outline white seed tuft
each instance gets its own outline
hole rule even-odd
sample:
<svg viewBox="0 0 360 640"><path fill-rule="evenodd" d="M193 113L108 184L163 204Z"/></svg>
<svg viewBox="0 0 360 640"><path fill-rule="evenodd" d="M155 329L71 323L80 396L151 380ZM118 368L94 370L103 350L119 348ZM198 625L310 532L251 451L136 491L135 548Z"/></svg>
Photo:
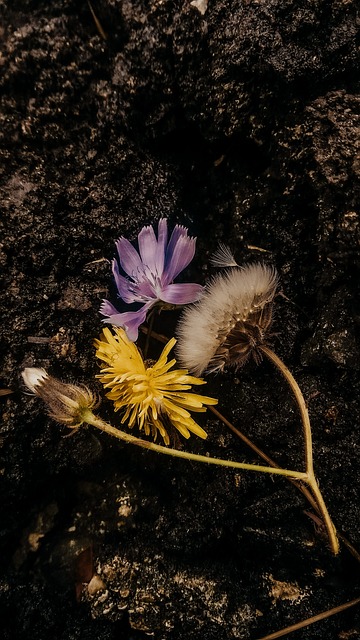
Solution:
<svg viewBox="0 0 360 640"><path fill-rule="evenodd" d="M24 382L27 387L35 394L37 393L36 387L40 385L44 380L48 378L48 373L42 368L28 367L23 370L21 374Z"/></svg>
<svg viewBox="0 0 360 640"><path fill-rule="evenodd" d="M236 261L233 254L228 246L222 243L220 243L218 248L210 258L210 262L213 266L218 267L237 267L239 266Z"/></svg>
<svg viewBox="0 0 360 640"><path fill-rule="evenodd" d="M250 321L252 316L261 317L261 312L267 304L272 302L275 294L278 280L275 269L260 263L254 263L215 276L207 285L204 294L199 302L186 308L180 319L177 331L178 335L178 342L176 348L177 358L181 364L197 376L201 376L205 371L211 372L223 369L225 364L224 358L218 358L221 348L225 343L227 338L239 321L243 322Z"/></svg>

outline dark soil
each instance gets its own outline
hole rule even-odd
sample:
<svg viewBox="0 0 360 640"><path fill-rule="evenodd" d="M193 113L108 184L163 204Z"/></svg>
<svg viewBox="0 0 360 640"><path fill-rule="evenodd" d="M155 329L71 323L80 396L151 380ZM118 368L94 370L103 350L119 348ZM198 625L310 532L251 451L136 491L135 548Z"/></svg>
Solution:
<svg viewBox="0 0 360 640"><path fill-rule="evenodd" d="M85 381L98 391L93 343L102 328L98 309L103 296L115 300L109 261L114 255L114 240L122 234L134 240L142 226L167 216L170 224L183 223L198 240L198 252L185 277L202 284L213 271L208 260L220 241L230 244L239 262L263 260L277 267L285 297L276 298L274 348L296 376L308 404L312 423L317 477L336 527L359 551L359 392L360 388L359 305L360 88L358 47L359 23L356 0L262 0L210 0L204 16L189 0L57 0L1 0L0 142L1 146L1 387L13 391L1 398L1 542L0 615L3 639L186 640L255 639L359 596L359 564L342 543L340 556L333 558L303 496L287 480L172 460L127 446L85 427L66 439L67 430L46 417L40 401L24 394L20 374L24 366L40 366L66 381ZM219 397L219 409L282 465L303 469L301 422L286 385L268 362L208 379L207 394ZM205 443L194 438L182 446L191 451L255 463L258 458L209 413L202 422L210 435ZM353 640L360 637L358 607L294 633L296 639ZM176 312L161 316L157 329L172 336ZM109 401L104 403L100 413L116 424Z"/></svg>

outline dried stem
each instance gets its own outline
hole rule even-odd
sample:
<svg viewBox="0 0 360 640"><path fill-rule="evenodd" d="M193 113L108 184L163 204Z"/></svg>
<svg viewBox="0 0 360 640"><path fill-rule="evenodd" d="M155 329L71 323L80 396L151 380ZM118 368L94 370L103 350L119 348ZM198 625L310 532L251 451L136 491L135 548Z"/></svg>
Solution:
<svg viewBox="0 0 360 640"><path fill-rule="evenodd" d="M303 628L341 612L347 609L360 603L360 597L341 605L328 610L299 622L282 629L278 631L265 636L258 640L275 640L281 637L287 636L288 634Z"/></svg>

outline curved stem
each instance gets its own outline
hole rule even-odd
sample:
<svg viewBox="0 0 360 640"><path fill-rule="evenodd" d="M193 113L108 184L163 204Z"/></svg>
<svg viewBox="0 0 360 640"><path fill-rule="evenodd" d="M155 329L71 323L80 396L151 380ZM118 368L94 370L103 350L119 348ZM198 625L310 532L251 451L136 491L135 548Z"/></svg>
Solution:
<svg viewBox="0 0 360 640"><path fill-rule="evenodd" d="M308 483L318 504L319 508L319 512L322 517L328 533L330 545L332 550L335 555L337 555L339 551L339 543L337 537L336 530L328 512L327 508L316 480L315 476L313 475L308 477Z"/></svg>
<svg viewBox="0 0 360 640"><path fill-rule="evenodd" d="M300 411L304 433L305 449L305 455L307 478L307 482L318 505L318 511L322 518L326 527L331 548L334 554L337 555L339 551L339 544L336 533L335 527L331 519L315 477L313 465L312 442L312 437L310 421L305 401L299 386L289 370L279 357L268 347L263 345L259 348L280 371L288 382L297 402Z"/></svg>
<svg viewBox="0 0 360 640"><path fill-rule="evenodd" d="M271 466L280 468L280 465L275 461L256 445L244 434L237 428L236 428L219 410L212 406L207 407L220 420L235 434L256 453ZM291 478L287 478L304 496L314 510L316 512L321 516L323 516L318 503L314 498L310 490L304 485L304 481ZM360 563L360 554L357 550L343 534L337 532L337 536L344 544L355 559Z"/></svg>
<svg viewBox="0 0 360 640"><path fill-rule="evenodd" d="M270 457L256 445L227 419L224 415L213 406L209 406L208 408L215 415L235 434L246 444L264 460L270 465L268 466L280 467L280 465ZM304 485L304 481L291 478L287 478L304 496L317 514L321 516L322 514L318 503L314 498L310 490ZM344 535L337 531L337 536L344 544L355 559L360 563L360 554L357 550Z"/></svg>
<svg viewBox="0 0 360 640"><path fill-rule="evenodd" d="M211 407L212 412L216 415L235 433L249 446L273 467L273 473L290 477L299 488L319 514L323 519L327 530L332 551L336 556L339 551L339 544L334 525L331 520L314 474L313 461L312 435L310 422L305 400L300 388L295 379L289 370L279 357L268 346L262 345L259 348L280 371L287 381L294 395L300 411L303 428L305 447L305 455L306 473L301 476L290 475L288 471L283 470L281 471L277 464L263 452L243 434L230 423L215 409ZM165 336L152 332L153 337L162 342L166 341ZM302 480L311 487L313 495L308 489L297 482L298 479ZM257 465L248 465L253 469ZM146 334L147 329L143 329Z"/></svg>
<svg viewBox="0 0 360 640"><path fill-rule="evenodd" d="M268 358L281 372L289 384L292 390L298 405L300 411L304 433L305 449L305 456L306 470L309 475L314 474L313 467L312 437L310 421L305 401L299 386L289 370L283 362L269 347L263 345L259 348Z"/></svg>
<svg viewBox="0 0 360 640"><path fill-rule="evenodd" d="M228 467L284 476L301 480L308 481L308 477L306 473L276 468L224 460L177 450L140 439L113 427L98 417L89 410L83 414L83 421L125 442L150 450L170 456L224 467Z"/></svg>

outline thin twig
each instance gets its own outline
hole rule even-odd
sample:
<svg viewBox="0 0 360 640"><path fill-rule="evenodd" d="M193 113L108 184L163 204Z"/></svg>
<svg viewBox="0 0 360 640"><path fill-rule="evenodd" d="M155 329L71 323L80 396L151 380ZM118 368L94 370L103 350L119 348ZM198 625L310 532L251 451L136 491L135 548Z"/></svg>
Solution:
<svg viewBox="0 0 360 640"><path fill-rule="evenodd" d="M151 329L151 334L153 338L154 338L160 342L166 344L169 340L170 339L166 336L162 334L160 334L152 330ZM141 330L144 334L148 334L150 332L149 331L148 327L143 327L142 325Z"/></svg>
<svg viewBox="0 0 360 640"><path fill-rule="evenodd" d="M338 532L338 536L339 538L347 548L356 560L360 563L360 554L357 550L346 537L342 534Z"/></svg>
<svg viewBox="0 0 360 640"><path fill-rule="evenodd" d="M97 29L101 37L105 40L107 40L107 35L100 22L97 16L96 15L91 3L90 0L88 0L88 5L90 10Z"/></svg>
<svg viewBox="0 0 360 640"><path fill-rule="evenodd" d="M146 339L144 349L144 359L146 359L147 358L150 341L150 340L152 333L154 323L155 311L153 310L149 313L150 317L146 333Z"/></svg>
<svg viewBox="0 0 360 640"><path fill-rule="evenodd" d="M334 608L328 610L282 629L278 631L265 636L257 640L275 640L288 634L303 628L341 612L347 609L360 603L360 597Z"/></svg>

